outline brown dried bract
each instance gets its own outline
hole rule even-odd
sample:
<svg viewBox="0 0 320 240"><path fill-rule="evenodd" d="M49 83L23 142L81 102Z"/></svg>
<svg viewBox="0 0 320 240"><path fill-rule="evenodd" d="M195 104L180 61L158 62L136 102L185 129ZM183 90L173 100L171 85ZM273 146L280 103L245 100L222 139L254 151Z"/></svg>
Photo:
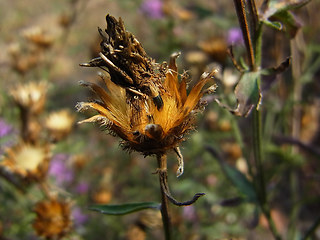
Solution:
<svg viewBox="0 0 320 240"><path fill-rule="evenodd" d="M165 74L160 69L156 72L154 67L155 63L148 56L140 43L133 34L125 30L124 24L121 18L117 21L114 17L106 15L107 27L104 32L101 28L98 29L102 39L101 44L101 51L98 58L92 59L89 63L81 64L81 66L94 67L99 67L110 74L112 82L126 89L128 93L132 98L137 95L142 96L146 98L151 97L159 110L163 105L161 96L164 90L161 85L161 83L165 77Z"/></svg>
<svg viewBox="0 0 320 240"><path fill-rule="evenodd" d="M49 165L50 159L50 149L48 145L42 146L28 144L24 143L21 143L8 149L6 155L3 160L0 164L0 173L15 185L24 185L33 182L41 182L45 177L47 173Z"/></svg>
<svg viewBox="0 0 320 240"><path fill-rule="evenodd" d="M33 224L33 227L37 234L39 236L43 237L47 239L60 239L64 236L70 231L72 224L71 218L70 203L57 200L58 199L51 199L49 200L45 200L38 203L35 207L34 211L37 216Z"/></svg>
<svg viewBox="0 0 320 240"><path fill-rule="evenodd" d="M90 88L100 99L93 102L81 102L77 104L78 111L85 111L89 109L97 110L98 114L81 122L97 122L104 126L113 134L123 139L122 145L127 149L141 152L145 155L155 154L160 155L164 154L169 150L175 150L179 161L178 177L183 173L183 158L178 148L179 143L184 140L184 136L194 127L194 115L201 110L203 105L200 100L203 94L214 91L215 85L206 91L201 91L204 86L213 76L216 71L209 73L204 73L187 95L187 80L185 75L179 76L176 61L178 53L172 55L168 66L164 63L160 65L155 63L149 58L139 42L133 35L125 30L122 20L118 20L108 15L106 18L108 26L105 31L99 30L102 39L100 56L81 66L98 67L107 72L109 76L101 75L103 81L107 90L94 83L83 82L79 84Z"/></svg>

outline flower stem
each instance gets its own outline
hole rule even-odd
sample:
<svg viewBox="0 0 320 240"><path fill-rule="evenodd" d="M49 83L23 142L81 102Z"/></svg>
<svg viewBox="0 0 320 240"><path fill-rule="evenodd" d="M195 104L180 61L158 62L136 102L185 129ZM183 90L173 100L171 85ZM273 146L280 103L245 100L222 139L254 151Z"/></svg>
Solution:
<svg viewBox="0 0 320 240"><path fill-rule="evenodd" d="M261 112L255 109L253 111L253 124L252 122L253 130L253 144L254 158L256 170L256 176L257 186L260 186L255 190L258 190L259 201L261 205L264 205L266 202L265 182L264 178L262 162L262 158L261 139Z"/></svg>
<svg viewBox="0 0 320 240"><path fill-rule="evenodd" d="M249 71L254 72L258 70L261 66L262 38L262 25L259 21L254 0L250 0L246 1L242 0L234 0L235 7L246 47L249 64ZM255 171L254 176L254 184L258 197L258 204L261 210L268 222L270 230L276 240L280 240L281 237L277 230L271 215L270 208L267 201L266 186L264 175L262 160L262 139L261 116L261 112L257 106L253 109L252 130L252 141L254 157L254 167ZM260 89L260 76L257 80Z"/></svg>
<svg viewBox="0 0 320 240"><path fill-rule="evenodd" d="M52 198L52 194L51 194L47 183L44 179L44 181L40 182L38 185L40 189L44 195L47 199L51 199Z"/></svg>
<svg viewBox="0 0 320 240"><path fill-rule="evenodd" d="M171 226L169 212L168 205L168 201L163 184L161 182L161 176L159 173L159 178L161 194L161 212L163 225L165 236L165 240L170 240L171 238ZM160 154L162 155L157 155L158 165L158 171L160 171L164 174L161 175L165 174L165 178L167 178L167 156L164 154Z"/></svg>
<svg viewBox="0 0 320 240"><path fill-rule="evenodd" d="M256 174L255 178L256 184L255 183L256 190L258 194L260 208L262 212L266 218L271 232L276 240L281 240L281 237L277 230L276 226L272 218L269 206L268 207L266 192L266 187L263 169L262 160L261 137L262 136L261 131L261 112L255 108L253 111L253 124L252 122L253 130L253 144L254 158L256 170Z"/></svg>

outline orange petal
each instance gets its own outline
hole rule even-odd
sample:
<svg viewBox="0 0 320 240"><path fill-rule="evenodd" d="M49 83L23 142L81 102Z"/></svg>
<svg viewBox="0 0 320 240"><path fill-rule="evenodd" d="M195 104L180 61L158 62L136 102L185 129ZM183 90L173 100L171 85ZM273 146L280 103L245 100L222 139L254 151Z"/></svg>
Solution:
<svg viewBox="0 0 320 240"><path fill-rule="evenodd" d="M99 98L108 106L110 105L110 97L106 91L104 89L97 85L98 84L87 82L81 81L79 82L81 86L89 87L94 93L96 93Z"/></svg>
<svg viewBox="0 0 320 240"><path fill-rule="evenodd" d="M187 85L186 84L186 80L184 79L183 78L180 84L179 89L179 90L181 102L181 104L184 104L187 98L187 93L186 89Z"/></svg>
<svg viewBox="0 0 320 240"><path fill-rule="evenodd" d="M218 71L214 70L210 73L204 73L198 83L194 86L190 92L184 105L184 109L188 111L188 112L192 111L199 101L202 96L202 92L201 91L204 86L213 76L213 75Z"/></svg>

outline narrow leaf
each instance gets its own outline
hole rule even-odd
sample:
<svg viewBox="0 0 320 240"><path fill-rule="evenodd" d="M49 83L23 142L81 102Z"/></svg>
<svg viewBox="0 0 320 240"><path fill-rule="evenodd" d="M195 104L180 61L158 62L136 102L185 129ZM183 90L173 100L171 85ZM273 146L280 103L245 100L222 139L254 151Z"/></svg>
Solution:
<svg viewBox="0 0 320 240"><path fill-rule="evenodd" d="M139 203L131 203L115 205L93 205L89 207L90 210L97 211L103 214L112 215L123 215L138 211L144 210L147 209L160 209L160 204L155 202L143 202Z"/></svg>
<svg viewBox="0 0 320 240"><path fill-rule="evenodd" d="M257 201L257 197L256 192L252 183L248 180L246 176L237 169L231 166L224 161L222 157L215 149L210 146L205 147L211 154L214 158L218 160L220 166L227 177L239 191L243 196L244 200L248 201L249 202L256 203ZM239 201L242 198L238 198Z"/></svg>
<svg viewBox="0 0 320 240"><path fill-rule="evenodd" d="M240 192L244 195L245 199L250 202L256 202L257 198L255 190L252 184L246 177L246 176L237 169L224 162L220 162L220 165L222 169L226 175Z"/></svg>

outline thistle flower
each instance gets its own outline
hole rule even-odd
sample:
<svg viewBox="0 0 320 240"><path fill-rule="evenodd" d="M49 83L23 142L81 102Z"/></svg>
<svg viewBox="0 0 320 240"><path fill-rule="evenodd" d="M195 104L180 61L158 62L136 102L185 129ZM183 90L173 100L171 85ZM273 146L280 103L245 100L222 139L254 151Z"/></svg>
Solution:
<svg viewBox="0 0 320 240"><path fill-rule="evenodd" d="M155 19L160 19L164 17L163 10L163 2L160 0L145 0L141 5L141 11L149 17Z"/></svg>
<svg viewBox="0 0 320 240"><path fill-rule="evenodd" d="M8 135L13 131L13 127L5 122L4 120L0 118L0 138L2 138Z"/></svg>
<svg viewBox="0 0 320 240"><path fill-rule="evenodd" d="M75 192L79 194L87 194L89 190L89 184L87 182L83 181L79 182L75 187Z"/></svg>
<svg viewBox="0 0 320 240"><path fill-rule="evenodd" d="M234 28L229 29L227 36L227 41L228 45L239 45L244 43L241 30L241 29L236 27Z"/></svg>
<svg viewBox="0 0 320 240"><path fill-rule="evenodd" d="M34 211L37 216L33 224L33 227L37 234L39 236L43 237L47 239L60 239L68 233L71 229L72 224L71 217L70 203L57 200L58 199L52 199L48 200L45 200L38 203L35 207Z"/></svg>
<svg viewBox="0 0 320 240"><path fill-rule="evenodd" d="M12 96L15 102L18 106L24 110L27 110L34 114L38 114L38 113L42 112L43 109L46 101L46 96L48 88L48 83L43 81L39 81L41 82L31 82L24 84L20 84L10 91L10 93Z"/></svg>
<svg viewBox="0 0 320 240"><path fill-rule="evenodd" d="M57 154L52 157L52 158L48 172L49 175L55 177L56 182L58 186L62 186L62 185L71 183L74 178L74 172L73 170L67 163L69 159L69 156L65 154Z"/></svg>
<svg viewBox="0 0 320 240"><path fill-rule="evenodd" d="M172 54L169 65L164 64L160 65L155 64L152 59L148 57L138 40L130 33L125 31L122 19L118 20L108 15L107 20L108 26L104 34L100 28L102 52L99 57L81 66L99 67L109 73L110 77L100 75L106 86L106 90L94 83L83 82L79 84L90 88L100 99L93 102L81 102L77 104L78 111L85 111L91 109L96 110L98 114L78 123L97 122L106 127L110 133L122 138L122 144L125 149L134 150L147 155L163 155L169 150L174 149L180 159L178 176L182 174L182 156L178 148L179 143L183 141L185 136L194 126L194 117L203 105L200 99L203 94L202 88L212 77L214 72L203 74L200 80L187 95L187 79L185 74L181 76L180 82L176 63L176 59L179 54ZM214 85L209 91L214 90Z"/></svg>
<svg viewBox="0 0 320 240"><path fill-rule="evenodd" d="M76 207L72 209L72 214L74 221L75 226L80 227L84 225L88 220L89 217L82 211L80 207Z"/></svg>
<svg viewBox="0 0 320 240"><path fill-rule="evenodd" d="M46 118L45 123L46 128L49 130L51 138L55 141L58 141L63 139L64 138L71 132L74 121L74 117L68 110L64 109L64 110L57 111L52 113Z"/></svg>
<svg viewBox="0 0 320 240"><path fill-rule="evenodd" d="M49 153L49 146L39 146L22 143L7 149L7 153L3 160L0 163L0 170L2 174L10 181L14 184L17 184L19 180L26 184L33 181L41 181L46 175L48 169L50 158Z"/></svg>

